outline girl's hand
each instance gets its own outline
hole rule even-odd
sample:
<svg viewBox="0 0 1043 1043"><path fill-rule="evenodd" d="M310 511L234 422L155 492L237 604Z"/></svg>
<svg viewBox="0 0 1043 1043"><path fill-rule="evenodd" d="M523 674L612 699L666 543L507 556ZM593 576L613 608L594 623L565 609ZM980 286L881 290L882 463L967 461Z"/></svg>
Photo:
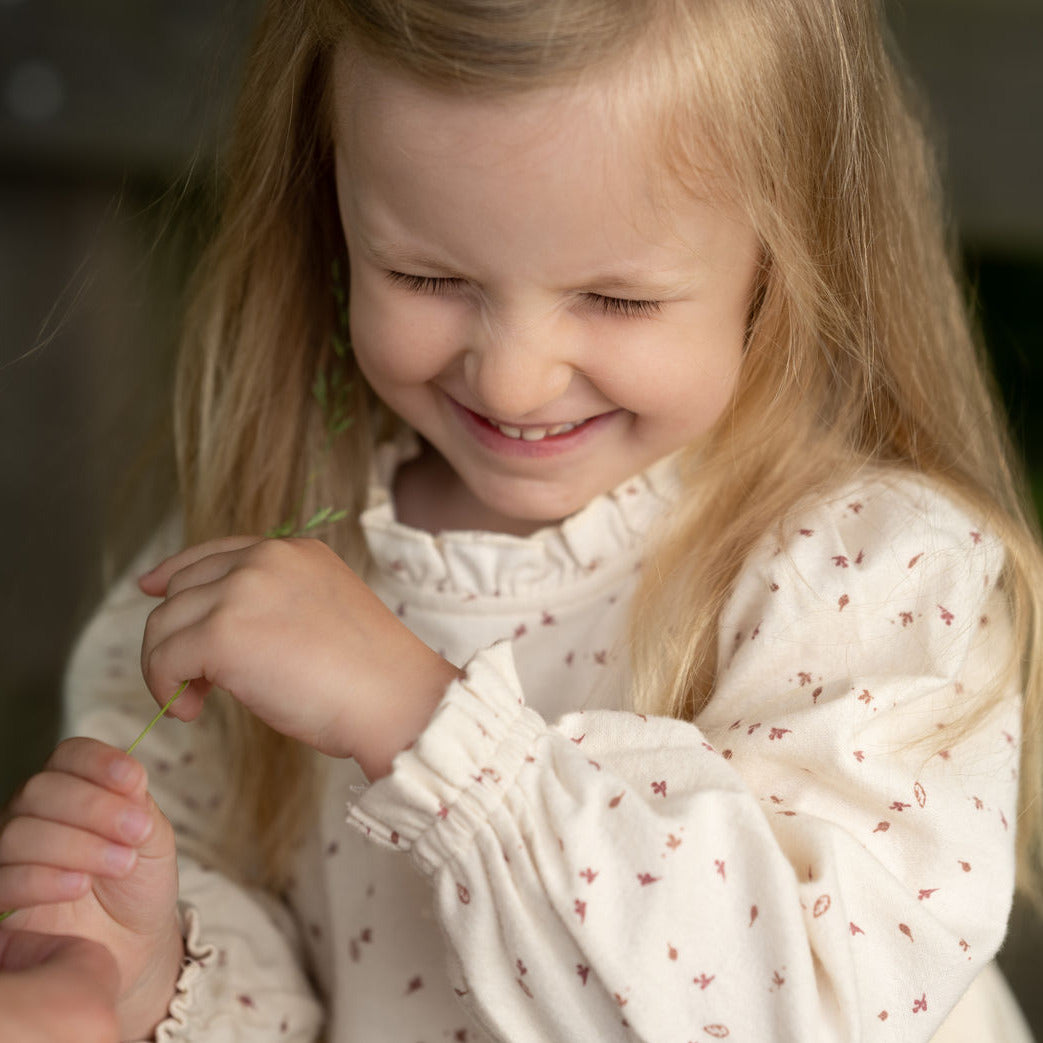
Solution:
<svg viewBox="0 0 1043 1043"><path fill-rule="evenodd" d="M61 743L41 772L30 779L11 802L0 835L0 909L19 911L0 925L0 930L14 929L53 935L77 935L102 944L115 957L119 973L119 1015L122 1038L148 1038L167 1012L179 971L183 945L176 914L177 874L173 831L148 794L146 773L140 763L118 750L91 739L77 738Z"/></svg>
<svg viewBox="0 0 1043 1043"><path fill-rule="evenodd" d="M120 1036L117 1008L119 975L115 959L102 945L79 938L34 934L18 931L0 931L0 1039L30 1043L118 1043Z"/></svg>
<svg viewBox="0 0 1043 1043"><path fill-rule="evenodd" d="M138 581L145 593L166 598L149 616L142 648L142 672L155 699L162 706L186 678L193 681L169 711L185 721L196 718L212 685L229 692L273 728L334 757L354 756L370 780L388 773L394 755L409 744L424 727L457 670L418 639L328 547L314 539L227 538L191 548L168 559Z"/></svg>

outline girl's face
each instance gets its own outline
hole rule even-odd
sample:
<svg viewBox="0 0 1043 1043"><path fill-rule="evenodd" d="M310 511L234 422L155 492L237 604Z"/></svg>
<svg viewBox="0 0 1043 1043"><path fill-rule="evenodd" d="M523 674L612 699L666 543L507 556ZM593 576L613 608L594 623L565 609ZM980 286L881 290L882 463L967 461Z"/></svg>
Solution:
<svg viewBox="0 0 1043 1043"><path fill-rule="evenodd" d="M349 253L351 336L358 363L378 397L429 441L452 470L442 505L456 503L456 526L523 533L564 517L664 456L702 436L723 413L735 388L759 250L754 230L739 215L668 182L653 165L653 135L621 129L603 90L592 84L489 99L442 93L355 57L339 62L334 85L338 199Z"/></svg>

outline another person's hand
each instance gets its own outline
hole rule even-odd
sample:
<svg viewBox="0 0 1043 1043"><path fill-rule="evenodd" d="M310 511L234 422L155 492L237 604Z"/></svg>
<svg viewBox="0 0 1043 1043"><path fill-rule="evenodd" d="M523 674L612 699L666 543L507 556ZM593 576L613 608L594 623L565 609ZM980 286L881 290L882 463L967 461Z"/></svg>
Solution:
<svg viewBox="0 0 1043 1043"><path fill-rule="evenodd" d="M119 979L118 1010L121 1038L148 1038L166 1014L175 989L184 950L176 910L178 884L173 830L148 793L145 768L120 750L91 739L75 738L60 744L39 774L32 777L10 803L0 835L0 910L19 910L0 925L0 935L10 930L84 937L102 945L115 957Z"/></svg>
<svg viewBox="0 0 1043 1043"><path fill-rule="evenodd" d="M171 557L139 580L143 592L166 599L150 614L142 647L142 670L156 702L163 705L186 678L192 682L169 712L183 720L194 720L211 685L227 691L273 728L334 757L353 756L371 780L389 772L391 759L422 731L457 670L410 632L402 622L334 552L316 539L260 539L245 537L211 541Z"/></svg>
<svg viewBox="0 0 1043 1043"><path fill-rule="evenodd" d="M14 1043L116 1043L120 1038L117 1004L119 975L115 959L104 947L86 939L3 930L0 934L0 1039Z"/></svg>

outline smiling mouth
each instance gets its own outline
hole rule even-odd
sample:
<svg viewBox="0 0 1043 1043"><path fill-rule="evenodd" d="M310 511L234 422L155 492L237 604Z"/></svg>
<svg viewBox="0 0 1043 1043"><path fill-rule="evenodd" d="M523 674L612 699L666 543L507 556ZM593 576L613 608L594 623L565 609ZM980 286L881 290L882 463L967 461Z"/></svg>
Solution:
<svg viewBox="0 0 1043 1043"><path fill-rule="evenodd" d="M569 433L587 423L591 418L587 418L583 420L544 427L531 426L523 428L500 423L494 420L479 415L481 420L508 438L530 442L537 442Z"/></svg>

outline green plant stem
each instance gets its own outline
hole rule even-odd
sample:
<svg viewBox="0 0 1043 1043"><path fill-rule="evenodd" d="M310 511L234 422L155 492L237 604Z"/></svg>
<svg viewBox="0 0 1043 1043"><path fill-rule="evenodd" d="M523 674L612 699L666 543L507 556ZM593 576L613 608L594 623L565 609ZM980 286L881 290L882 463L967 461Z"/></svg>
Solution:
<svg viewBox="0 0 1043 1043"><path fill-rule="evenodd" d="M175 693L152 719L145 728L126 750L127 755L131 753L165 715L173 704L180 696L189 684L189 680L185 680Z"/></svg>
<svg viewBox="0 0 1043 1043"><path fill-rule="evenodd" d="M151 731L154 727L166 714L175 701L179 698L189 684L189 680L185 680L174 694L151 720L125 751L129 755ZM0 913L0 923L15 913L18 909L12 909Z"/></svg>

